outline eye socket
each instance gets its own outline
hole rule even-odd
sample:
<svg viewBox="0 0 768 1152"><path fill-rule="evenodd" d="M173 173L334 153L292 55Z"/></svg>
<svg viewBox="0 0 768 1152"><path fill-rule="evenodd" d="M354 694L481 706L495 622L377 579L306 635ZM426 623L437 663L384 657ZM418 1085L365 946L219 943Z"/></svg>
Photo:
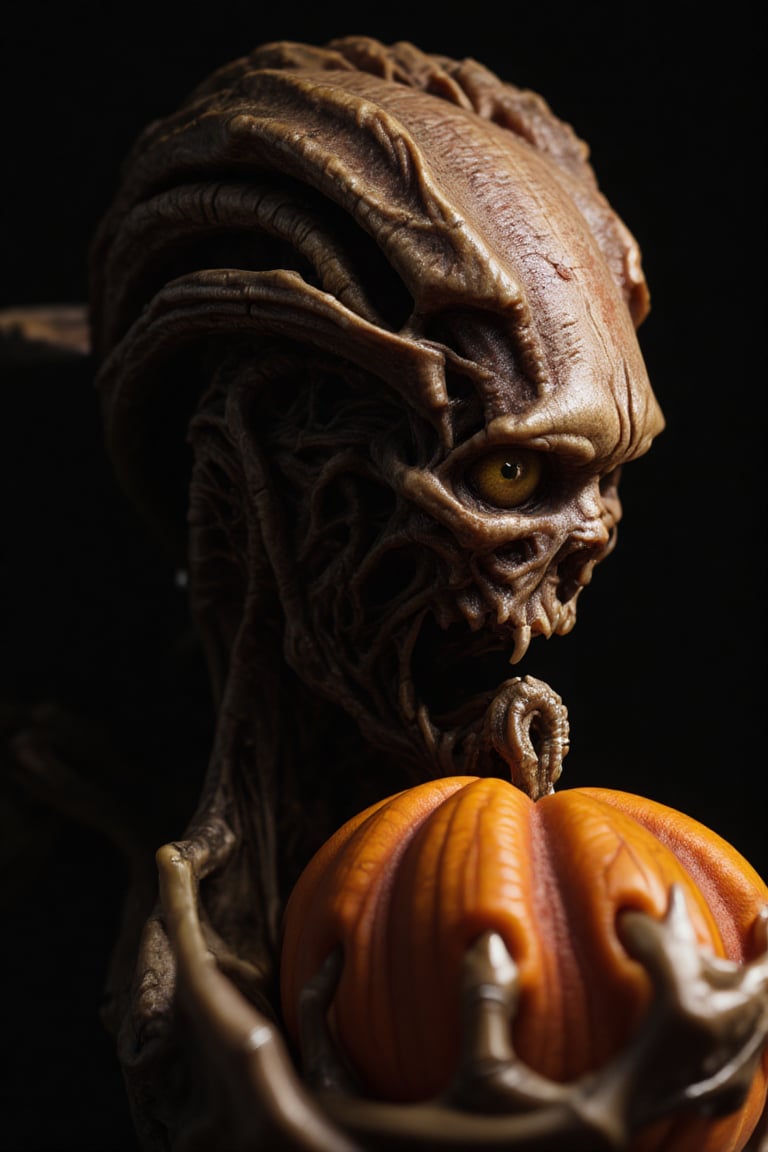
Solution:
<svg viewBox="0 0 768 1152"><path fill-rule="evenodd" d="M486 453L474 461L468 469L467 478L475 493L485 502L499 508L508 509L518 507L530 498L539 484L543 470L541 455L533 451L513 446L501 446Z"/></svg>

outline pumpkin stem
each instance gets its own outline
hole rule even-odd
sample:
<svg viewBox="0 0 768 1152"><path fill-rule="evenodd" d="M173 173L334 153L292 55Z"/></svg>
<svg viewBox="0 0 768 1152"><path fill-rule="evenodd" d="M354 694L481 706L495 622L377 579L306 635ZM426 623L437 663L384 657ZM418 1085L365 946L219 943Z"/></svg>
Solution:
<svg viewBox="0 0 768 1152"><path fill-rule="evenodd" d="M569 731L567 711L560 697L546 682L530 676L507 680L488 708L478 755L483 758L501 758L510 770L511 782L535 800L554 791L554 785L561 773L563 760L569 749Z"/></svg>

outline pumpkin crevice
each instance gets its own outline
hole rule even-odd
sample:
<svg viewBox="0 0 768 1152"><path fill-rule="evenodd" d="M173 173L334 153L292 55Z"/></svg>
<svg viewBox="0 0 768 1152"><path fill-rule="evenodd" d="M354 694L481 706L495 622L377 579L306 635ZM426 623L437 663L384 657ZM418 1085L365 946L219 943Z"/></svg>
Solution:
<svg viewBox="0 0 768 1152"><path fill-rule="evenodd" d="M552 1082L571 1083L607 1067L631 1042L653 996L649 970L622 945L616 919L627 909L665 922L672 889L679 890L699 952L724 956L719 924L738 934L739 956L754 948L752 924L768 900L768 888L748 864L703 825L643 798L601 789L575 788L547 795L536 801L502 778L455 777L418 785L377 808L364 827L354 821L333 838L333 852L319 853L297 885L288 906L282 984L286 1021L290 1029L302 987L319 966L317 939L330 939L325 921L344 906L345 961L333 1005L342 1052L370 1096L403 1103L433 1100L449 1087L461 1052L461 975L466 952L483 932L497 932L518 969L520 995L511 1025L514 1048L525 1066ZM630 1143L633 1152L737 1152L744 1147L742 1133L752 1129L766 1100L766 1057L759 1068L741 1112L715 1118L686 1113L662 1121ZM377 895L353 893L366 915L351 914L352 905L334 886L352 879L369 883ZM364 835L366 872L345 867L344 853L359 854ZM733 900L737 912L722 911Z"/></svg>

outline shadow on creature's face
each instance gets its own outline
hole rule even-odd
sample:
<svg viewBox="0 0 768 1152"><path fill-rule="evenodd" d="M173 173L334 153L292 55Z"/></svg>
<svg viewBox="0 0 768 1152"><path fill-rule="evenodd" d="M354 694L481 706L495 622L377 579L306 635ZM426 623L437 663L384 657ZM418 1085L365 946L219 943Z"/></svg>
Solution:
<svg viewBox="0 0 768 1152"><path fill-rule="evenodd" d="M487 707L526 653L531 637L568 633L575 622L577 598L597 563L612 550L621 510L616 487L626 448L604 434L615 413L587 411L582 417L583 434L557 428L557 412L518 418L510 408L488 421L469 371L449 401L450 446L445 450L438 429L385 384L341 361L286 355L263 361L258 374L248 362L223 374L222 386L230 390L230 452L248 436L242 504L217 518L238 523L256 521L239 542L258 540L266 561L257 578L265 585L270 571L283 616L283 650L290 667L311 692L344 708L357 722L368 744L410 761L416 777L467 771ZM204 465L212 425L199 415L192 440L198 455L197 477L210 485L214 470ZM248 585L248 558L239 557L243 590ZM207 589L212 581L206 572L196 578ZM545 438L538 431L545 419L550 429ZM569 429L580 426L569 412Z"/></svg>

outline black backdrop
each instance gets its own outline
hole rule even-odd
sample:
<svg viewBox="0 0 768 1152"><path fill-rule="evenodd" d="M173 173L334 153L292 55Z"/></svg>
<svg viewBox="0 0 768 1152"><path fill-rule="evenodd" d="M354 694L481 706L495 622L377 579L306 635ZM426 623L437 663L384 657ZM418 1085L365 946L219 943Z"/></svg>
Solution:
<svg viewBox="0 0 768 1152"><path fill-rule="evenodd" d="M570 708L572 743L563 785L595 783L641 792L689 812L730 840L768 875L763 809L765 662L764 296L763 27L745 0L706 16L693 0L610 6L599 2L502 6L503 22L465 4L450 17L392 0L378 8L263 6L219 0L215 3L62 4L31 0L5 16L2 86L3 306L79 302L85 298L85 258L90 235L111 194L121 158L144 123L169 112L208 71L265 40L284 38L320 43L347 32L414 41L426 51L478 58L505 78L538 91L588 142L601 187L640 241L654 306L640 339L668 425L648 456L627 469L622 488L625 512L617 549L580 600L579 624L569 638L535 643L525 670L547 676ZM145 814L152 811L151 779L156 771L172 774L182 795L192 794L209 733L197 660L185 645L183 597L115 491L101 450L94 396L80 366L3 366L0 452L3 502L2 690L8 729L37 701L56 701L100 735L109 751L84 756L109 787L132 772ZM10 1071L0 1080L2 1152L121 1152L134 1146L113 1050L99 1023L97 1006L119 914L124 868L104 838L33 799L8 769L1 785L3 1008ZM157 836L179 834L154 812Z"/></svg>

